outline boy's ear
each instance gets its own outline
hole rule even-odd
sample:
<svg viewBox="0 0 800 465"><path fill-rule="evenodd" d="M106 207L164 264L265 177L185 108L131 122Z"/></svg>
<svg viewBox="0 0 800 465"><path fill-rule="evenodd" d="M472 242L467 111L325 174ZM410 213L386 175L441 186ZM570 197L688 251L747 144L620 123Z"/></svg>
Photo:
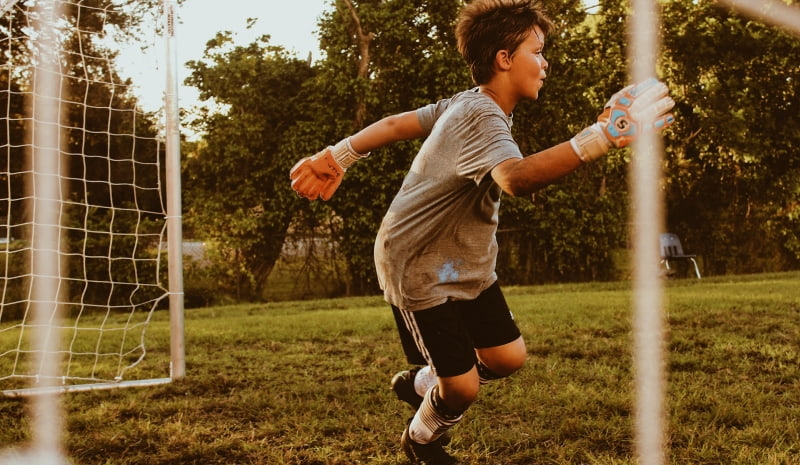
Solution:
<svg viewBox="0 0 800 465"><path fill-rule="evenodd" d="M509 69L512 62L511 55L508 50L498 50L495 56L495 65L499 71L505 71Z"/></svg>

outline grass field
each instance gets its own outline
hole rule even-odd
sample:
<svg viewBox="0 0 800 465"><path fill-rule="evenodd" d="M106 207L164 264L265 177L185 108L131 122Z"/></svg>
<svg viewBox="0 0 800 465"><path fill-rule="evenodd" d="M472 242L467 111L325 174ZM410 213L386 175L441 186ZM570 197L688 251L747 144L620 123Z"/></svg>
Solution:
<svg viewBox="0 0 800 465"><path fill-rule="evenodd" d="M235 306L192 310L186 314L187 378L165 386L68 394L64 400L68 415L67 449L75 464L189 464L338 465L406 463L398 449L398 438L412 410L395 399L387 387L392 374L405 366L389 310L379 297ZM800 273L667 281L669 459L671 464L800 465ZM528 344L529 364L514 377L489 385L454 433L453 449L464 464L501 465L633 464L630 283L595 283L589 284L506 288L507 296ZM24 401L0 397L0 446L21 446L30 438ZM166 341L166 313L158 315L150 333L157 341ZM148 358L164 357L151 346Z"/></svg>

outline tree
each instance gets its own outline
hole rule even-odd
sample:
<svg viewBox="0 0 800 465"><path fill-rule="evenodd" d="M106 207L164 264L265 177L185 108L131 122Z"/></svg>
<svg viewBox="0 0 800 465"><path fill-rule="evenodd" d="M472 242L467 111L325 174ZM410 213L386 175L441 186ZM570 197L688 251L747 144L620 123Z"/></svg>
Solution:
<svg viewBox="0 0 800 465"><path fill-rule="evenodd" d="M504 198L501 208L500 251L498 273L505 282L524 284L547 282L595 280L616 278L613 252L626 246L628 150L614 150L604 158L582 168L534 195L532 199ZM583 1L551 2L550 11L559 29L545 44L545 56L550 65L546 84L536 102L522 102L515 111L514 134L524 154L531 154L567 140L588 124L593 123L609 96L625 84L624 42L623 37L624 11L618 2L601 2L595 15L587 14Z"/></svg>
<svg viewBox="0 0 800 465"><path fill-rule="evenodd" d="M292 58L280 47L269 45L269 36L263 36L247 46L234 46L231 32L223 32L208 42L203 60L187 63L192 72L187 82L200 90L200 97L216 105L216 109L206 106L196 124L204 133L204 143L185 161L187 230L199 238L210 240L218 256L219 283L222 291L228 291L241 300L259 300L266 280L280 253L293 213L291 206L297 201L287 181L293 155L283 153L286 131L303 118L304 98L304 84L315 75L309 62Z"/></svg>
<svg viewBox="0 0 800 465"><path fill-rule="evenodd" d="M110 232L121 230L123 224L131 230L141 231L157 219L162 219L158 169L143 169L145 163L153 167L163 154L155 138L158 133L154 115L143 115L131 90L132 83L118 74L114 61L118 54L107 37L124 40L140 34L142 26L157 17L159 1L155 0L137 2L121 6L110 0L85 0L78 4L65 2L61 11L59 70L63 73L60 92L63 161L65 177L60 180L65 196L63 220L70 249L68 264L71 276L84 278L86 282L70 281L70 292L84 294L84 302L91 302L96 295L102 304L114 303L99 281L113 281L109 276L113 267L115 277L134 276L137 265L128 238L112 240ZM32 122L31 102L34 89L36 55L29 38L32 19L36 18L35 2L17 2L0 19L0 29L8 39L2 53L4 65L0 70L0 107L7 109L1 120L6 129L0 137L3 161L8 173L0 181L0 189L8 193L8 201L0 206L0 216L10 217L11 235L17 238L30 237L30 204L22 201L30 175L25 167L31 158L30 126ZM117 260L113 266L90 259L83 262L76 258L79 254L94 257L108 257L113 247L117 253L123 250L131 260ZM139 250L155 250L157 243L143 245ZM136 189L133 184L154 186L152 189ZM146 212L132 218L128 215L132 211ZM104 210L97 214L97 206Z"/></svg>
<svg viewBox="0 0 800 465"><path fill-rule="evenodd" d="M211 64L196 64L195 83L225 106L225 113L207 115L208 143L189 164L193 226L206 228L219 241L256 256L257 252L235 242L265 230L282 240L286 223L293 234L332 233L332 244L345 260L348 271L337 277L348 294L376 293L372 246L379 224L419 147L420 141L401 142L375 151L370 158L351 167L339 190L330 202L308 202L291 195L285 173L293 163L387 115L416 108L472 86L469 74L455 47L454 26L462 0L335 0L320 22L319 36L324 59L314 64L298 62L261 46L223 50L225 35L209 46ZM674 0L663 3L663 49L658 66L658 75L668 82L677 101L677 123L665 133L665 184L669 225L706 258L709 273L797 267L800 248L798 166L797 92L798 42L759 24L736 17L707 1ZM504 197L501 209L499 273L506 283L617 279L613 253L628 247L628 172L631 150L614 150L600 161L586 166L529 199ZM627 84L627 5L605 0L588 9L583 1L551 2L547 3L560 28L547 42L545 53L551 67L539 101L522 103L515 109L513 133L524 153L533 153L566 140L594 120L608 97ZM257 150L266 150L274 173L252 179L272 188L246 187L240 178L226 179L227 172L244 173ZM729 253L743 235L746 239L738 255L767 257L755 268ZM237 273L252 280L259 263L242 261ZM291 84L287 89L262 84L278 76ZM270 62L269 72L252 72L258 61ZM256 219L269 210L272 230ZM270 121L268 132L260 133L255 128L261 120ZM227 188L236 194L232 202L219 193ZM294 211L292 223L282 214ZM258 113L268 107L272 115ZM283 112L289 102L293 112Z"/></svg>
<svg viewBox="0 0 800 465"><path fill-rule="evenodd" d="M321 24L322 44L329 53L318 80L337 85L325 94L332 96L330 108L352 108L362 92L369 104L367 123L391 113L409 110L468 88L472 84L467 70L455 47L454 26L462 2L445 0L434 2L358 2L360 34L347 28L352 11L340 8ZM501 254L498 270L506 282L532 282L610 278L612 255L597 250L609 251L625 246L626 205L625 156L618 154L577 173L537 195L536 200L504 198L501 214ZM551 76L539 102L518 106L513 131L524 153L532 153L568 139L596 117L610 92L599 90L605 87L616 90L624 83L625 68L622 64L622 47L600 49L599 26L587 23L582 2L576 0L566 4L553 2L551 10L562 26L558 34L549 40L547 55L552 65ZM352 167L330 205L343 219L339 239L355 282L354 293L373 292L376 288L372 255L373 243L380 221L419 147L418 142L399 143L376 151L370 159ZM368 82L354 71L361 55L357 45L365 30L374 33ZM352 132L345 123L332 130L332 140ZM617 6L617 16L605 16L618 33L622 28L618 20L623 15ZM330 121L344 118L332 112Z"/></svg>
<svg viewBox="0 0 800 465"><path fill-rule="evenodd" d="M800 146L800 81L800 41L786 33L734 14L710 2L671 1L665 5L665 72L675 88L678 116L666 163L668 224L702 255L708 272L720 274L763 271L791 268L800 265L800 159L796 156Z"/></svg>
<svg viewBox="0 0 800 465"><path fill-rule="evenodd" d="M328 141L337 140L386 115L408 110L449 95L468 86L470 81L464 65L456 51L453 27L460 2L455 0L362 1L348 5L340 0L336 9L321 22L321 45L329 57L321 66L317 81L328 97L325 113L334 124L326 125ZM401 182L419 145L418 141L397 144L375 151L368 160L351 168L338 192L328 204L343 220L338 235L338 242L346 259L351 280L350 292L358 294L377 292L373 255L373 243L381 220ZM370 67L365 76L362 68L356 67L365 52L358 38L369 34L373 37L369 47ZM365 117L361 122L357 111L347 112L358 107L360 102L366 102Z"/></svg>

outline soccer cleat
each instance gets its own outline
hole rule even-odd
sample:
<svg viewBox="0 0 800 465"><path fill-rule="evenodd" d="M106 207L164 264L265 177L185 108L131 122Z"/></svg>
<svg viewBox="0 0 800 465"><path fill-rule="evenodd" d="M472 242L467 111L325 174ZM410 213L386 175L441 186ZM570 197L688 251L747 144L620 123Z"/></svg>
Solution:
<svg viewBox="0 0 800 465"><path fill-rule="evenodd" d="M459 462L455 458L447 453L443 448L445 441L444 436L429 444L421 444L412 440L409 435L409 423L406 427L401 437L401 447L413 465L455 465Z"/></svg>
<svg viewBox="0 0 800 465"><path fill-rule="evenodd" d="M398 398L412 406L414 410L418 410L424 398L415 392L414 384L414 380L419 368L413 368L415 369L401 371L394 375L391 381L391 386Z"/></svg>

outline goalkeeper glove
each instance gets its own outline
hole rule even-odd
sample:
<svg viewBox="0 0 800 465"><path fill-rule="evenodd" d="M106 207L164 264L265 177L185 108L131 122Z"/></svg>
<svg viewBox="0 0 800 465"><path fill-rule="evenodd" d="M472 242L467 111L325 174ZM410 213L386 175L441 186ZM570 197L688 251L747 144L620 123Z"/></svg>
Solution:
<svg viewBox="0 0 800 465"><path fill-rule="evenodd" d="M578 156L583 162L593 161L605 154L612 145L619 148L627 146L640 134L643 127L651 127L659 131L673 123L675 117L668 111L676 104L668 95L668 87L653 77L635 85L631 85L614 94L605 106L596 123L584 129L569 141Z"/></svg>
<svg viewBox="0 0 800 465"><path fill-rule="evenodd" d="M297 162L291 170L290 175L292 189L300 196L312 200L319 198L326 201L330 199L341 183L345 172L356 161L369 155L356 152L352 147L348 138L341 141L334 146L330 146L311 157L304 158Z"/></svg>

